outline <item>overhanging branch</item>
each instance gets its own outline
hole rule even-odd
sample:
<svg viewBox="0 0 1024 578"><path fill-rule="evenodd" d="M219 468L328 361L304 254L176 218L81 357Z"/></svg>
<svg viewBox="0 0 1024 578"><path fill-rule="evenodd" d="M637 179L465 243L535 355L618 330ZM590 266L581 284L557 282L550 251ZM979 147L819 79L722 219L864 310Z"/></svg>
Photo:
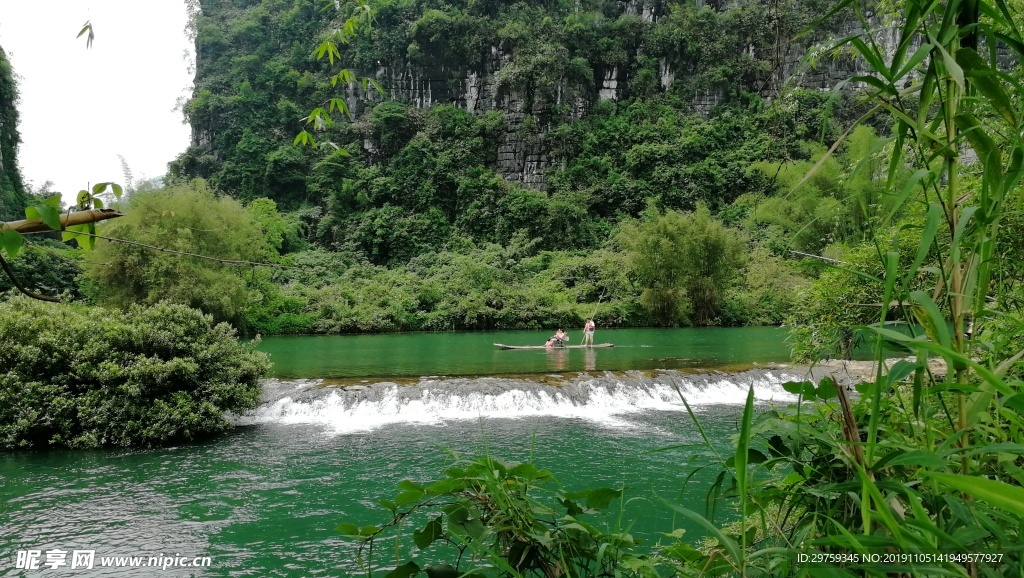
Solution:
<svg viewBox="0 0 1024 578"><path fill-rule="evenodd" d="M10 279L15 287L22 293L34 299L52 302L60 302L60 298L39 294L31 291L24 286L17 277L12 268L4 258L0 254L0 266Z"/></svg>

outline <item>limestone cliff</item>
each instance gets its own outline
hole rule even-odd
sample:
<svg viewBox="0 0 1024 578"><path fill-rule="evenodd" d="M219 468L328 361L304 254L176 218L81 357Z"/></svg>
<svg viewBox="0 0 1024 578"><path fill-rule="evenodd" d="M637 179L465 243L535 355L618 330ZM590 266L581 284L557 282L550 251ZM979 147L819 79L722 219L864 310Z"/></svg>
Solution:
<svg viewBox="0 0 1024 578"><path fill-rule="evenodd" d="M382 97L423 107L449 103L473 112L501 111L506 126L492 165L505 179L538 190L545 190L548 170L556 163L545 137L552 126L586 115L597 103L666 93L705 117L718 104L757 95L772 99L788 82L824 91L859 71L857 61L825 53L810 66L804 57L810 47L851 25L825 26L799 41L790 40L836 3L832 0L700 0L695 4L665 0L571 0L509 4L495 0L437 5L427 0L395 0L379 4L374 28L361 34L342 57L358 74L375 78L385 90L383 96L356 88L344 95L355 119ZM324 67L307 56L314 39L337 24L336 18L314 9L312 0L203 0L198 20L196 96L187 109L193 128L192 150L181 163L184 174L204 176L236 153L270 155L276 145L267 141L267 133L284 143L301 128L297 119L323 100ZM361 140L365 148L374 151L377 145L370 136ZM260 176L237 175L236 182ZM260 115L255 123L241 115Z"/></svg>

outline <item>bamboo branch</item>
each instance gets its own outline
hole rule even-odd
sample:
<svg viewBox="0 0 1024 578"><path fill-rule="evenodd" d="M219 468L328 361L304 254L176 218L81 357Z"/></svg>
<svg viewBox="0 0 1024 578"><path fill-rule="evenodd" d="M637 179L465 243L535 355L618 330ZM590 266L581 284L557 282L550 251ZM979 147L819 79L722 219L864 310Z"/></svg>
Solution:
<svg viewBox="0 0 1024 578"><path fill-rule="evenodd" d="M69 213L60 213L61 230L71 226L86 224L124 216L122 212L112 209L94 209ZM54 230L40 219L27 219L17 221L5 222L0 226L0 230L13 230L20 233L50 232Z"/></svg>

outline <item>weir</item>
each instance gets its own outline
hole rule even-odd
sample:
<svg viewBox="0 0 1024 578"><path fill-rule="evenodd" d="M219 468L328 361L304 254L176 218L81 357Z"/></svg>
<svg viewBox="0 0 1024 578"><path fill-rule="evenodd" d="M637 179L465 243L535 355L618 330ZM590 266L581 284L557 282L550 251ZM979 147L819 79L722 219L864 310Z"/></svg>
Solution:
<svg viewBox="0 0 1024 578"><path fill-rule="evenodd" d="M798 398L781 387L787 382L821 378L822 371L803 369L757 369L733 373L687 373L668 371L597 375L516 377L425 377L415 383L403 384L388 381L344 386L325 385L319 380L265 380L264 385L264 403L253 412L236 418L240 425L275 423L323 425L339 434L371 430L390 424L408 423L441 424L451 420L508 419L544 416L585 420L608 427L629 427L627 415L650 411L686 412L680 396L696 411L707 405L743 405L751 385L757 402L789 404Z"/></svg>

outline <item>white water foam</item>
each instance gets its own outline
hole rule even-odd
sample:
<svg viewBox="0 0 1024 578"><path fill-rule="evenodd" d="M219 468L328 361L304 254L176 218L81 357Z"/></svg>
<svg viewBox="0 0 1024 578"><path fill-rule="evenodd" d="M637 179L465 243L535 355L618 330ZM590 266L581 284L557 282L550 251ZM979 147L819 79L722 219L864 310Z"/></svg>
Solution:
<svg viewBox="0 0 1024 578"><path fill-rule="evenodd" d="M541 416L581 419L609 428L630 428L631 423L621 417L647 411L686 411L673 383L694 409L707 405L744 404L749 386L753 385L756 401L786 403L795 401L796 397L781 388L782 383L800 378L777 372L762 372L755 375L662 376L655 379L619 379L599 378L581 381L560 388L526 382L519 386L504 384L497 393L492 383L465 379L457 384L438 382L407 386L380 384L357 391L334 390L314 399L298 400L288 396L262 406L253 412L236 419L241 424L321 424L339 434L371 430L390 424L442 424L447 421L488 418L511 419Z"/></svg>

